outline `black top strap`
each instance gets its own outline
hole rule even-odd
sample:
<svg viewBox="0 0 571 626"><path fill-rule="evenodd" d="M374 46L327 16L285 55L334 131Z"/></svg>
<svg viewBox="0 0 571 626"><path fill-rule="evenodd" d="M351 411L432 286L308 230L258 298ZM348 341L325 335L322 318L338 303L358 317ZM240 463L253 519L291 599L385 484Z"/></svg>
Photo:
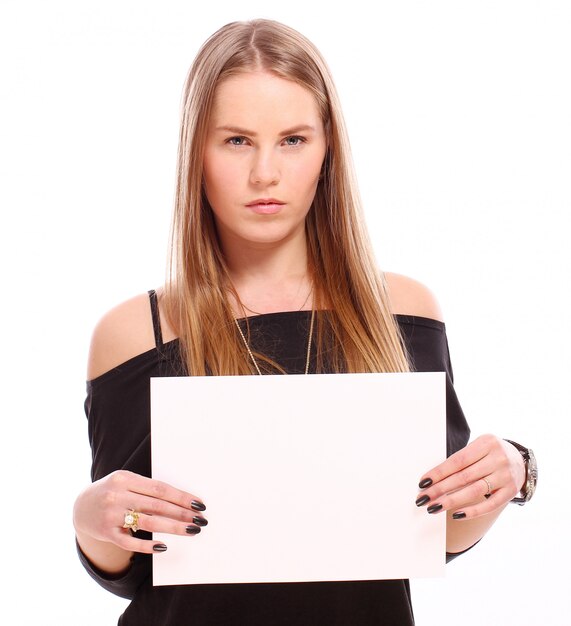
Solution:
<svg viewBox="0 0 571 626"><path fill-rule="evenodd" d="M148 291L150 302L151 311L154 334L156 347L160 349L163 345L162 333L161 328L157 294L154 289Z"/></svg>

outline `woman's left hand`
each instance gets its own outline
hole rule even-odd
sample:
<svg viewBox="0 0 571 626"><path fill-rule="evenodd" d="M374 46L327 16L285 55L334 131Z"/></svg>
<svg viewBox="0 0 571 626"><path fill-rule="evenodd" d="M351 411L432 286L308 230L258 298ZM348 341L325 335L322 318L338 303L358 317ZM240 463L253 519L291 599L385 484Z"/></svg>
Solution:
<svg viewBox="0 0 571 626"><path fill-rule="evenodd" d="M489 434L478 437L471 443L451 456L445 461L424 474L419 484L421 491L417 497L417 507L426 505L429 513L450 511L455 519L470 519L485 515L503 507L519 492L525 481L525 468L522 456L516 448L506 441Z"/></svg>

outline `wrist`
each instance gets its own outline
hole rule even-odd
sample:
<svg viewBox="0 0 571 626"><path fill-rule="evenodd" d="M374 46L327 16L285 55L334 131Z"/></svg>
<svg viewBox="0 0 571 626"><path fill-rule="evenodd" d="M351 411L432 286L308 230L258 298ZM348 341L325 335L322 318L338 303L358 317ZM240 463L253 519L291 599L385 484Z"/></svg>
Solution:
<svg viewBox="0 0 571 626"><path fill-rule="evenodd" d="M108 575L117 576L127 571L130 567L133 553L125 550L114 544L96 539L87 534L76 532L76 542L78 550L89 563L100 572Z"/></svg>

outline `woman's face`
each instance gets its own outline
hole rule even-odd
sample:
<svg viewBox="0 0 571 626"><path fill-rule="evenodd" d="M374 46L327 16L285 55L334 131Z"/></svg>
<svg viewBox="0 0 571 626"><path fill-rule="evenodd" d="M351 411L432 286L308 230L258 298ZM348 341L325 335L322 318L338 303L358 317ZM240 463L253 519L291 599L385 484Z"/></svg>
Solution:
<svg viewBox="0 0 571 626"><path fill-rule="evenodd" d="M234 76L221 83L217 89L206 139L204 162L204 183L206 195L212 208L223 247L253 245L258 248L270 248L292 240L304 241L304 223L315 194L327 146L324 128L315 98L308 90L298 84L266 72L249 72Z"/></svg>

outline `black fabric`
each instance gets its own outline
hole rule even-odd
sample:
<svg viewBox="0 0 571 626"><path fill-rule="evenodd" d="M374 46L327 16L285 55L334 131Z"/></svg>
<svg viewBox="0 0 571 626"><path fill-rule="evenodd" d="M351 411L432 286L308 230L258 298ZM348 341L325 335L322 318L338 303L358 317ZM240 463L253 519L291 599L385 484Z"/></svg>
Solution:
<svg viewBox="0 0 571 626"><path fill-rule="evenodd" d="M79 557L90 575L103 587L115 594L133 600L118 622L122 626L152 624L168 625L189 624L199 626L336 625L369 626L373 624L403 626L414 624L409 585L407 580L300 583L195 585L152 587L150 555L135 554L130 569L121 576L110 576L96 569L78 548ZM177 376L186 374L180 358L178 339L162 344L158 314L152 314L158 347L139 355L87 383L87 396L85 404L92 455L92 479L97 480L118 469L125 469L147 476L151 475L150 450L150 417L149 378L159 376ZM403 341L416 371L446 371L447 450L450 455L467 444L470 432L453 387L453 378L444 323L421 317L396 315ZM289 373L304 372L310 312L288 312L256 316L242 322L244 331L250 335L251 348L274 359ZM138 536L151 537L140 530Z"/></svg>
<svg viewBox="0 0 571 626"><path fill-rule="evenodd" d="M157 294L155 290L150 290L148 291L150 302L151 312L154 334L156 348L160 350L162 348L163 344L162 334L160 322L160 316L158 304L158 299Z"/></svg>

